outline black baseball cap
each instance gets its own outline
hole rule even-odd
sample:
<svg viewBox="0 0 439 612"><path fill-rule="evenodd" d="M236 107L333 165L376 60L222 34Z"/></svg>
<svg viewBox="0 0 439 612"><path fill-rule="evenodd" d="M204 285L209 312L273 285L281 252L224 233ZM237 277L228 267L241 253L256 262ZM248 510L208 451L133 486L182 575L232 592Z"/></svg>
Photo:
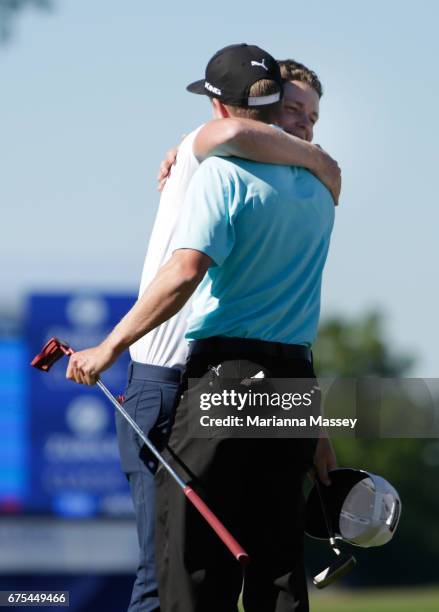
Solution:
<svg viewBox="0 0 439 612"><path fill-rule="evenodd" d="M270 54L256 46L243 43L228 46L218 51L208 62L205 73L205 78L194 82L186 87L189 92L206 95L210 97L219 99L222 103L233 106L246 107L263 106L276 103L281 99L283 92L283 84L278 63ZM250 97L249 92L252 85L262 79L272 80L279 84L279 92L268 96Z"/></svg>

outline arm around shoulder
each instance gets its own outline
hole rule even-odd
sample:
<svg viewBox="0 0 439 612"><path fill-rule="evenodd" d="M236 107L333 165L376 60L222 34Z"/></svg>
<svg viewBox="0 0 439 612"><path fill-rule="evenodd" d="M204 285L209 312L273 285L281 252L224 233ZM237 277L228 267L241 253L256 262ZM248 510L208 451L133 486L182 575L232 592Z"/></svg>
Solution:
<svg viewBox="0 0 439 612"><path fill-rule="evenodd" d="M250 119L229 117L210 121L202 127L196 136L193 145L193 151L199 162L210 156L234 156L259 162L303 167L315 174L326 186L330 191L337 205L341 186L340 171L337 162L319 147L268 124Z"/></svg>

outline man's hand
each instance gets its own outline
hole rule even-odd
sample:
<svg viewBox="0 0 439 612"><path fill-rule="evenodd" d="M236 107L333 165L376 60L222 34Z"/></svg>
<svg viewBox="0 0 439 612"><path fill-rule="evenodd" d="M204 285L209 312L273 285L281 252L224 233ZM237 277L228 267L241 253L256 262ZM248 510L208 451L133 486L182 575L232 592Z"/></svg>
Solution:
<svg viewBox="0 0 439 612"><path fill-rule="evenodd" d="M157 177L158 185L157 189L161 192L163 189L171 173L172 167L175 165L179 148L179 144L169 150L160 164L159 171Z"/></svg>
<svg viewBox="0 0 439 612"><path fill-rule="evenodd" d="M118 355L111 351L104 343L98 346L74 353L69 360L66 375L67 378L81 384L91 385L95 384L101 372L109 368L116 359Z"/></svg>
<svg viewBox="0 0 439 612"><path fill-rule="evenodd" d="M320 482L328 486L332 483L327 472L337 467L337 461L335 453L330 440L326 437L321 437L318 442L314 456L314 472L316 472Z"/></svg>
<svg viewBox="0 0 439 612"><path fill-rule="evenodd" d="M341 189L341 170L337 162L318 145L313 145L319 150L319 154L316 157L316 162L315 167L311 170L330 191L336 206L338 205Z"/></svg>

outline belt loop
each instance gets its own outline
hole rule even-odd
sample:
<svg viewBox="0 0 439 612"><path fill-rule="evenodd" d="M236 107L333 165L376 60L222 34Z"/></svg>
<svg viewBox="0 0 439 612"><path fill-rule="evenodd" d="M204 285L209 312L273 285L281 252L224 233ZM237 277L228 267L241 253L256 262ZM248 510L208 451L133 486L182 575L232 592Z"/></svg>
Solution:
<svg viewBox="0 0 439 612"><path fill-rule="evenodd" d="M127 376L128 383L130 383L132 379L133 373L134 366L133 368L133 362L131 361L128 367L128 371Z"/></svg>

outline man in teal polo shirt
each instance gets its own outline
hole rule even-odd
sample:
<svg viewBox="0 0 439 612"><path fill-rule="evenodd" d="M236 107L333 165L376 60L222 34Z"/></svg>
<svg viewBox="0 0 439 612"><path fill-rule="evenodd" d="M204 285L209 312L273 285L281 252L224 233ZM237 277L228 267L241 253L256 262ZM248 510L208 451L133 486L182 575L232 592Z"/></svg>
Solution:
<svg viewBox="0 0 439 612"><path fill-rule="evenodd" d="M194 176L186 196L180 229L174 247L176 252L197 252L209 258L210 264L194 295L186 337L192 341L185 380L202 378L211 371L233 378L249 379L261 372L268 378L314 378L310 348L316 336L320 309L321 280L334 220L334 202L327 188L310 173L300 168L257 163L241 159L211 157L202 164ZM210 440L194 437L194 425L201 411L186 391L178 407L169 445L193 479L194 484L249 553L252 562L246 570L243 599L246 612L307 612L308 602L303 562L303 479L311 466L316 444L316 439L230 439L214 435ZM160 598L162 610L228 612L235 610L241 583L240 570L233 558L209 532L186 502L164 470L160 468L157 477L157 548ZM244 99L246 78L237 72L232 96L230 82L227 102ZM206 80L188 88L198 93L205 92L205 81L218 91L224 90L220 75L206 74ZM246 47L231 51L235 65L245 61L251 80L251 64ZM268 122L275 108L268 108L260 117ZM264 97L269 98L275 88L268 86ZM221 54L222 65L230 59Z"/></svg>

